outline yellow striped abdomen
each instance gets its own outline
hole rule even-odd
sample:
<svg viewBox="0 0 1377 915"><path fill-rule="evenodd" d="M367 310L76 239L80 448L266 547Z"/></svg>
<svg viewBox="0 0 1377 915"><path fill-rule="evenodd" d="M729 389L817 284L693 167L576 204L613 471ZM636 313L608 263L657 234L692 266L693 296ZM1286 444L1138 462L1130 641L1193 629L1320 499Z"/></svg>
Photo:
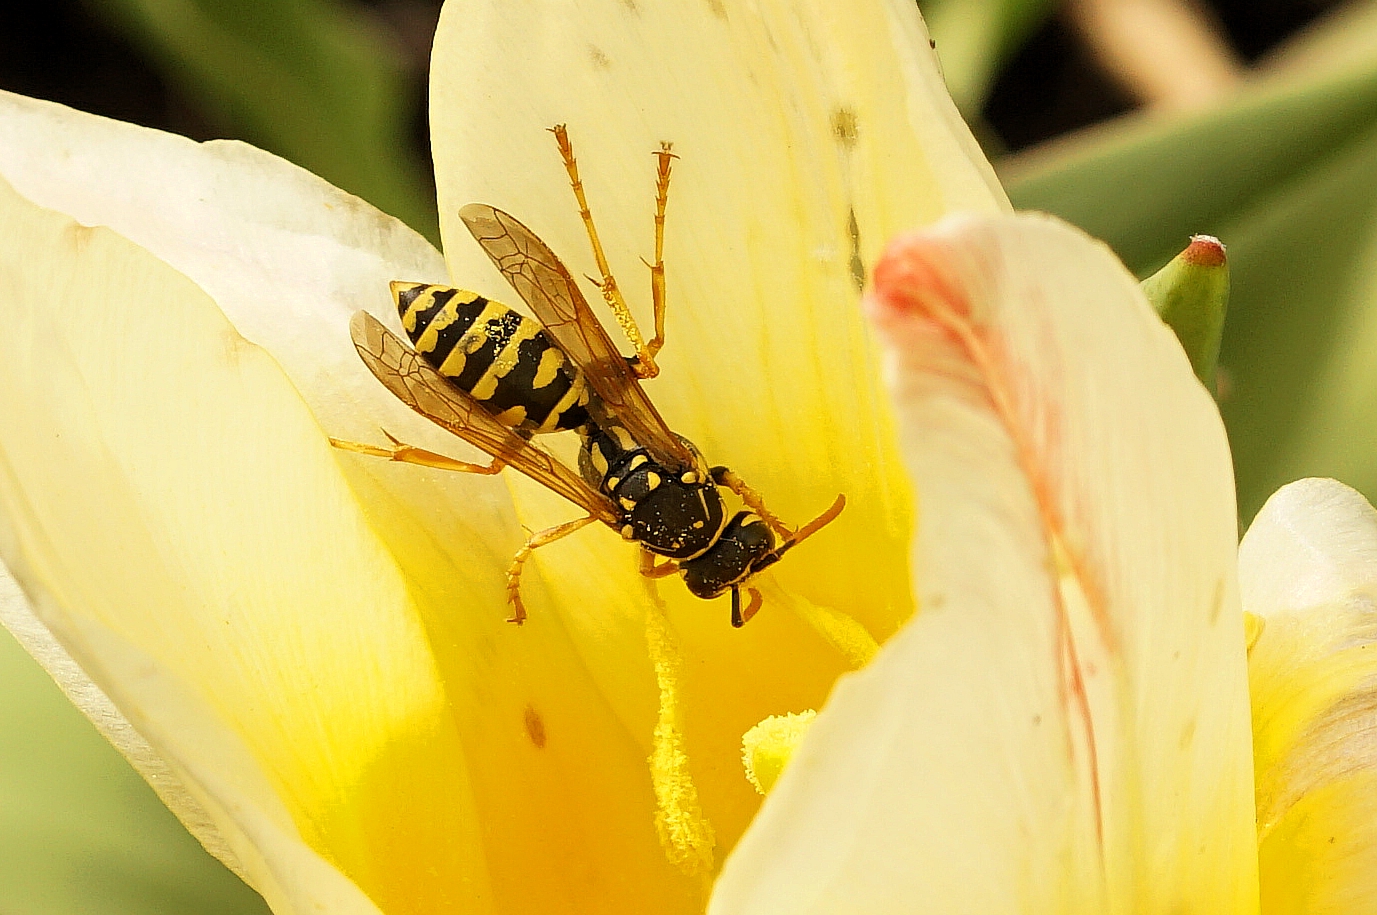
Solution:
<svg viewBox="0 0 1377 915"><path fill-rule="evenodd" d="M458 388L466 392L504 424L538 433L577 429L590 422L585 407L590 394L583 374L552 341L538 322L476 293L439 285L392 282L392 292L405 329L418 353Z"/></svg>

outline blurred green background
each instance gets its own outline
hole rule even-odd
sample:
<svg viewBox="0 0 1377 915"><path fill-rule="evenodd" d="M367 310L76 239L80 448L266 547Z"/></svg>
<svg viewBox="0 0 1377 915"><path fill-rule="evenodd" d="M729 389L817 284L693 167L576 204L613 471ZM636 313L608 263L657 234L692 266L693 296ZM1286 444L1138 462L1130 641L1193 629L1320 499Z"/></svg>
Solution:
<svg viewBox="0 0 1377 915"><path fill-rule="evenodd" d="M1336 476L1377 499L1377 37L1377 1L1273 0L926 0L922 3L949 85L1019 206L1057 213L1108 242L1140 277L1154 271L1199 231L1220 236L1229 246L1234 289L1221 357L1220 399L1235 455L1241 523L1248 521L1275 487L1304 475ZM435 0L55 0L0 8L0 87L201 139L235 136L281 154L437 238L424 111L427 56L439 5ZM262 900L201 851L147 788L6 635L0 634L0 915L262 913Z"/></svg>

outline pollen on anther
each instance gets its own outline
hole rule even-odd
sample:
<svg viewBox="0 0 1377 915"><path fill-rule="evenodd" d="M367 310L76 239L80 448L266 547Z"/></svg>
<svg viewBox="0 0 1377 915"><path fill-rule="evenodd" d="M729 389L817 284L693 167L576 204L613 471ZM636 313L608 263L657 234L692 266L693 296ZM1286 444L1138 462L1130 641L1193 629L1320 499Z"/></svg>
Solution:
<svg viewBox="0 0 1377 915"><path fill-rule="evenodd" d="M766 718L742 736L742 756L746 777L761 795L768 795L817 715L811 710Z"/></svg>

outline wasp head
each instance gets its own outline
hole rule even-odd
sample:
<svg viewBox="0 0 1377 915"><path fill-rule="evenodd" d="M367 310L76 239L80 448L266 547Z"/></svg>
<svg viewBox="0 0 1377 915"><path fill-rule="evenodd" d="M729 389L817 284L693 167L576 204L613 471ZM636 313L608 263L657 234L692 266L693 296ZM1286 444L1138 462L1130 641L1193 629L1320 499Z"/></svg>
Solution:
<svg viewBox="0 0 1377 915"><path fill-rule="evenodd" d="M697 558L682 563L680 569L685 583L691 593L700 598L711 599L738 585L765 566L775 549L775 537L765 521L752 512L740 511L730 520L713 546Z"/></svg>

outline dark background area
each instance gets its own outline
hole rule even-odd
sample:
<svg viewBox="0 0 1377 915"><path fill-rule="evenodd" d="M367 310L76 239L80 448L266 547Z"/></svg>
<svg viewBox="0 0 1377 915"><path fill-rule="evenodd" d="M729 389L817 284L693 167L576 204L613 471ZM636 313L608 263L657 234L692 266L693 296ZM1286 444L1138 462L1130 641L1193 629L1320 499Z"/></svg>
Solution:
<svg viewBox="0 0 1377 915"><path fill-rule="evenodd" d="M0 88L66 104L76 108L201 139L228 137L255 140L199 108L193 99L170 84L129 39L80 0L49 0L43 3L0 4ZM1085 43L1064 14L1053 14L1003 69L984 112L987 126L1011 153L1057 135L1124 112L1132 106L1130 97L1103 74ZM1251 62L1334 5L1336 0L1215 0L1208 4L1241 57ZM392 37L412 72L424 73L430 34L440 5L437 0L358 0ZM416 80L412 137L420 150L426 149L424 79Z"/></svg>

